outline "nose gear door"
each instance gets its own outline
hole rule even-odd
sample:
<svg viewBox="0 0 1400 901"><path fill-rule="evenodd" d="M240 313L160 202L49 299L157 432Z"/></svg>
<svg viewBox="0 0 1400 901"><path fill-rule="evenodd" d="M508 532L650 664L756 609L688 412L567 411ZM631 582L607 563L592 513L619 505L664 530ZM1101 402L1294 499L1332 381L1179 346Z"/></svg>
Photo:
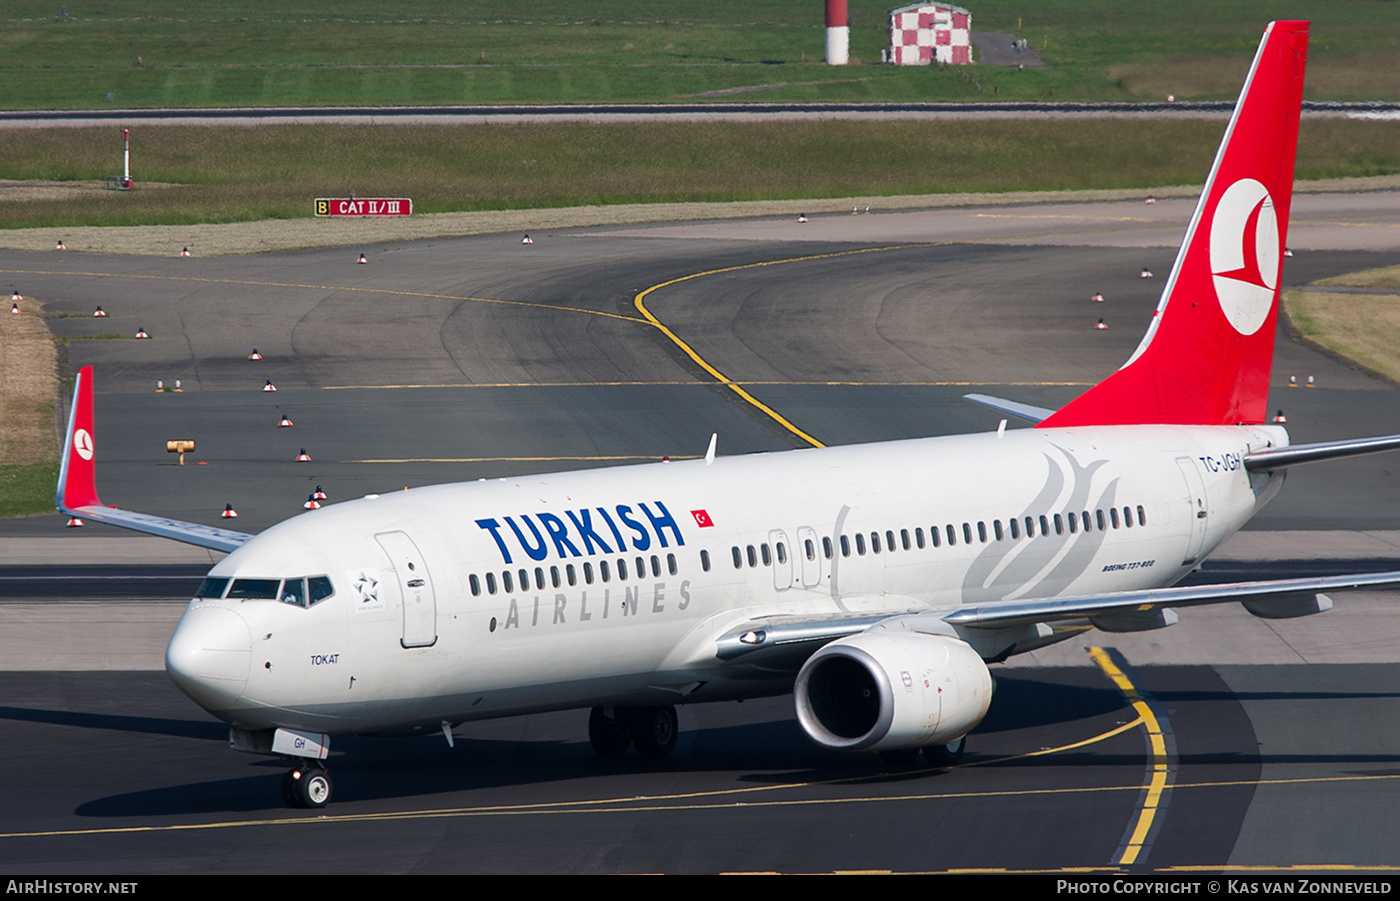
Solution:
<svg viewBox="0 0 1400 901"><path fill-rule="evenodd" d="M408 535L400 531L375 534L376 540L388 555L400 589L402 617L402 630L401 645L405 648L430 647L436 643L436 601L431 575L420 551Z"/></svg>

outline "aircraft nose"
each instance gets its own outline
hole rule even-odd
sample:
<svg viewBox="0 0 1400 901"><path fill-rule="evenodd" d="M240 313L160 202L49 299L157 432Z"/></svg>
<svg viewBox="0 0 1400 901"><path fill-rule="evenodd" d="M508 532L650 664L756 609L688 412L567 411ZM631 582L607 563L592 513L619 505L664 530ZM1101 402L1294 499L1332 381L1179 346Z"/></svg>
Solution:
<svg viewBox="0 0 1400 901"><path fill-rule="evenodd" d="M251 663L251 636L247 623L239 613L223 606L191 606L182 617L167 648L166 668L174 683L198 704L212 712L230 708L242 695L248 679Z"/></svg>

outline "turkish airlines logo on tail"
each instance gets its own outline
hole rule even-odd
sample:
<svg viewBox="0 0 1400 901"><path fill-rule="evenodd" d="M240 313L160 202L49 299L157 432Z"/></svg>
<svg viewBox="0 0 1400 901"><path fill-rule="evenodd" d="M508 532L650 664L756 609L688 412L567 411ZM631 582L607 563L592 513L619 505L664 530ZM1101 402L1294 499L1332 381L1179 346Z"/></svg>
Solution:
<svg viewBox="0 0 1400 901"><path fill-rule="evenodd" d="M1271 308L1278 281L1281 253L1278 222L1272 198L1266 188L1257 180L1246 178L1234 183L1224 192L1215 210L1210 233L1210 260L1214 286L1222 310L1234 329L1242 335L1251 335L1261 327Z"/></svg>
<svg viewBox="0 0 1400 901"><path fill-rule="evenodd" d="M75 431L73 439L73 449L83 460L90 461L93 457L93 444L91 435L87 430L79 428Z"/></svg>

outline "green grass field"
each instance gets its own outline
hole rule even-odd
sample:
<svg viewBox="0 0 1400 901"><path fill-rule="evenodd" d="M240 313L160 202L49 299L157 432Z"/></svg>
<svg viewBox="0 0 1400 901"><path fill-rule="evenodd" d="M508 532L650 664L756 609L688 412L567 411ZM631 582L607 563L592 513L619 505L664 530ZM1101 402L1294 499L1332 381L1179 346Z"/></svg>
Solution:
<svg viewBox="0 0 1400 901"><path fill-rule="evenodd" d="M717 201L1024 190L1151 187L1202 182L1225 124L1220 120L973 120L950 122L823 122L584 124L461 126L303 126L142 128L134 137L138 189L128 193L92 190L60 200L11 201L0 204L0 227L171 224L308 217L316 196L408 196L418 213L555 207L631 202ZM120 135L113 129L0 130L0 179L98 182L120 162ZM1400 173L1400 122L1310 120L1303 125L1297 177L1305 179ZM140 182L173 183L174 187L140 187Z"/></svg>
<svg viewBox="0 0 1400 901"><path fill-rule="evenodd" d="M1167 6L1106 0L987 1L971 4L975 31L1012 32L1030 40L1049 68L1019 72L993 67L902 67L875 65L887 40L889 0L851 0L851 56L863 64L837 68L823 65L824 29L820 0L555 0L547 4L429 0L310 2L306 0L75 0L59 17L60 0L9 0L0 10L0 108L74 109L106 106L109 93L116 107L459 104L686 101L868 101L1028 99L1103 100L1234 97L1266 21L1296 15L1313 19L1308 97L1333 99L1394 99L1400 96L1400 2L1333 0L1325 4L1252 0L1222 4L1191 0Z"/></svg>

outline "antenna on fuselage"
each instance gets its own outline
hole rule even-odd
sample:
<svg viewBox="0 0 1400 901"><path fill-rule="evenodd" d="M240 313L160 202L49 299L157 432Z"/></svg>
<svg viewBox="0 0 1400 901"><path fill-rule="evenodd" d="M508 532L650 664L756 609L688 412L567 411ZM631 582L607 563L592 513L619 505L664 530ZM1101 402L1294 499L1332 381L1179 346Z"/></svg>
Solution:
<svg viewBox="0 0 1400 901"><path fill-rule="evenodd" d="M715 459L717 440L717 433L712 433L708 448L705 457L705 462L707 466L712 464Z"/></svg>

